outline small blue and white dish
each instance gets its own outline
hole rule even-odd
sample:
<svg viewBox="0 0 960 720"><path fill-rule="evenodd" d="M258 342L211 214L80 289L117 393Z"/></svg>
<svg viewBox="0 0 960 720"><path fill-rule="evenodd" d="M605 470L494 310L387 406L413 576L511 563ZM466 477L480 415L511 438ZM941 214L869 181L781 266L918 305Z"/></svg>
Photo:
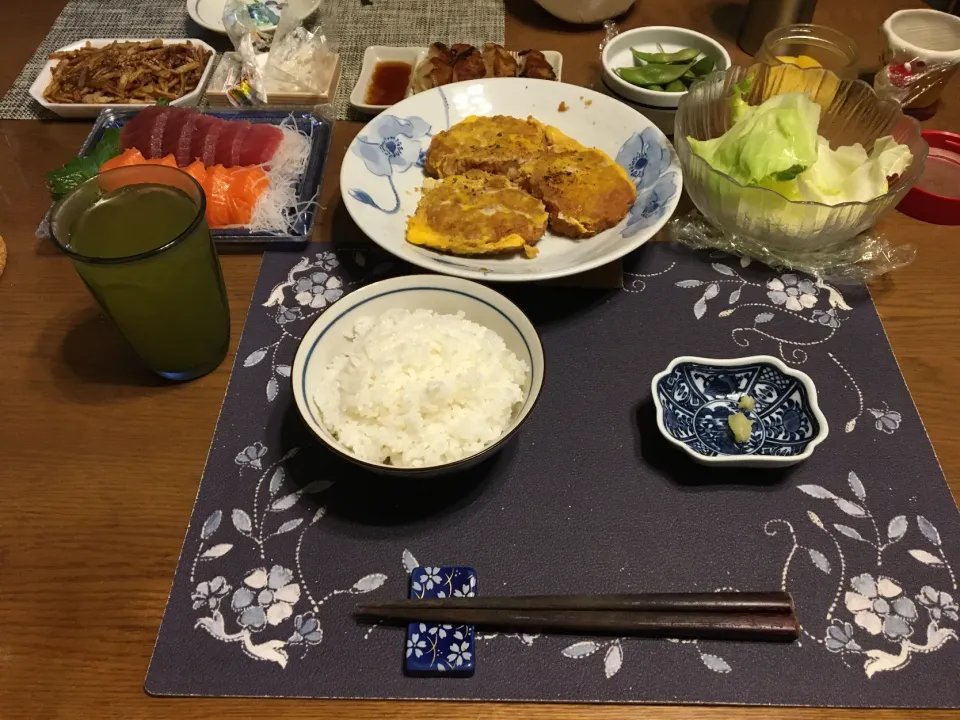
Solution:
<svg viewBox="0 0 960 720"><path fill-rule="evenodd" d="M828 434L827 422L818 405L815 385L809 376L770 356L757 356L729 359L716 359L682 356L673 360L666 369L653 378L651 388L656 408L658 428L664 437L702 464L738 467L780 467L792 465L807 459ZM747 442L735 443L727 419L736 412L742 412L753 422L751 436ZM739 401L745 395L754 399L753 410L740 410Z"/></svg>

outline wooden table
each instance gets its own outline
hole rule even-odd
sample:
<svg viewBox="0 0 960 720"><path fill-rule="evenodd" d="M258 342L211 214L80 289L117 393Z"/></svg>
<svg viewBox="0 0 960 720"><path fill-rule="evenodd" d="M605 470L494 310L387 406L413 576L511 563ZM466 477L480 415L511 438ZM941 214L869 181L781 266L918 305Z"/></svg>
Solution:
<svg viewBox="0 0 960 720"><path fill-rule="evenodd" d="M268 718L389 718L439 713L427 703L153 699L141 687L233 359L232 354L212 375L185 385L163 385L142 368L98 311L67 259L33 234L48 201L40 174L74 154L89 129L88 123L0 121L0 231L11 249L7 271L0 281L0 718L225 718L245 715ZM957 283L960 271L956 229L928 225L893 212L882 226L896 241L916 243L920 253L916 264L876 283L872 289L898 359L954 491L960 493L960 452L954 402L960 393ZM562 719L753 717L759 718L958 717L956 713L795 709L481 704L472 702L442 710L460 718L541 718ZM526 0L507 2L507 47L555 49L564 53L564 81L589 86L596 78L601 30L563 25ZM680 24L717 36L741 62L744 58L734 43L741 4L714 0L642 0L621 25ZM880 50L878 27L890 12L919 2L820 0L815 21L836 27L858 40L863 64L874 64ZM18 24L0 46L0 88L6 88L46 33L64 0L37 0L18 4ZM343 238L358 233L339 201L338 170L346 146L360 125L338 123L321 200L320 239ZM235 350L260 261L259 256L226 256L223 263L231 304ZM960 104L956 81L945 94L955 96L926 126L960 130ZM944 668L944 682L956 682L956 668Z"/></svg>

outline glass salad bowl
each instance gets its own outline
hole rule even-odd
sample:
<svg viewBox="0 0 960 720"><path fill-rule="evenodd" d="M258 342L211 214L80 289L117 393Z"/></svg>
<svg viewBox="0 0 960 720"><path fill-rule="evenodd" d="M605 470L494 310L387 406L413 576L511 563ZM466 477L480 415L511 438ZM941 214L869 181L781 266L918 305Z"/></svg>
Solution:
<svg viewBox="0 0 960 720"><path fill-rule="evenodd" d="M879 98L870 86L861 81L839 79L832 71L817 68L803 69L788 65L773 66L755 65L748 68L735 66L725 71L716 72L693 85L680 102L675 121L674 143L680 157L685 187L697 209L724 234L779 252L799 256L836 248L875 224L882 214L895 206L921 175L928 150L917 121L905 115L895 102ZM732 126L730 100L738 91L734 86L749 80L749 88L743 97L749 105L758 105L773 96L802 91L822 107L818 131L834 148L860 143L869 153L876 139L889 135L910 148L913 158L906 170L889 182L888 192L867 202L848 202L832 205L811 201L792 201L771 189L745 185L712 167L693 151L688 136L701 141L719 137Z"/></svg>

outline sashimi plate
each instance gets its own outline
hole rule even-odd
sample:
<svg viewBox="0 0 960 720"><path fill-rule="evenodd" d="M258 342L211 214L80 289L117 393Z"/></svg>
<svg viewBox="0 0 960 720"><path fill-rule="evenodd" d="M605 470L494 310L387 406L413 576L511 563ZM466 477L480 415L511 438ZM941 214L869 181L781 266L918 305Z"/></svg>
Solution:
<svg viewBox="0 0 960 720"><path fill-rule="evenodd" d="M291 125L310 139L309 154L305 170L297 183L296 198L300 211L291 216L290 225L287 231L257 231L234 227L210 230L214 240L221 248L251 246L255 248L292 249L300 247L310 241L316 214L316 197L322 181L331 135L331 122L321 118L306 110L225 110L221 111L209 111L203 114L227 120L244 120L255 124L264 123L276 125L284 124ZM107 129L120 127L137 113L106 110L99 116L79 155L87 155L100 140Z"/></svg>
<svg viewBox="0 0 960 720"><path fill-rule="evenodd" d="M551 279L580 273L614 261L652 238L675 212L683 182L677 153L661 131L639 113L611 97L577 86L557 82L516 78L501 78L462 82L435 88L405 99L367 124L349 146L341 168L340 184L344 204L354 221L375 243L402 260L439 273L486 281L523 282ZM408 243L405 239L407 220L415 212L425 177L423 170L425 154L433 136L472 115L483 116L505 115L523 118L531 116L548 125L552 125L584 145L599 148L626 169L637 189L637 200L621 223L591 238L577 240L559 236L548 231L536 246L540 253L533 259L521 255L465 257L444 254Z"/></svg>

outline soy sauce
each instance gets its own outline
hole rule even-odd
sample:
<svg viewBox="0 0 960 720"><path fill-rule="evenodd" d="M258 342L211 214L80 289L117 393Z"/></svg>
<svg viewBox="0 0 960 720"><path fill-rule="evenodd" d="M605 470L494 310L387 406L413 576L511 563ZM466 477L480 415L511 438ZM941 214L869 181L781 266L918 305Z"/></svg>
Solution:
<svg viewBox="0 0 960 720"><path fill-rule="evenodd" d="M365 98L365 102L370 105L391 105L397 103L405 97L413 69L410 63L392 61L390 62L379 62L375 65Z"/></svg>

